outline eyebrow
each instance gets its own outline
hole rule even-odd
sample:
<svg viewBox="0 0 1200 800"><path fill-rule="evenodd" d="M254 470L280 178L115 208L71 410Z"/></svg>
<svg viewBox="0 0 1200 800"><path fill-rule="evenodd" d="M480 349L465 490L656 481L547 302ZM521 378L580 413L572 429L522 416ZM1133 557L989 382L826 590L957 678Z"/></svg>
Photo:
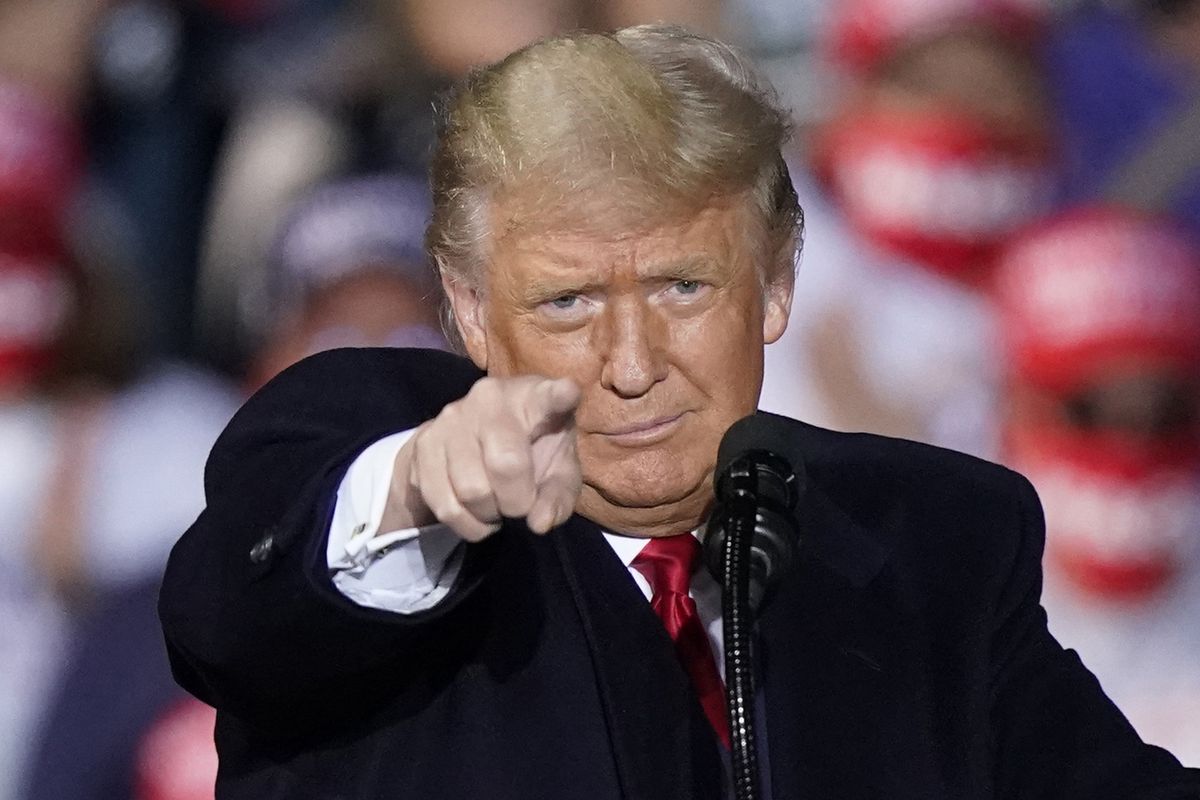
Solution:
<svg viewBox="0 0 1200 800"><path fill-rule="evenodd" d="M602 288L603 283L599 281L589 281L581 284L564 279L560 280L548 279L544 280L534 279L521 290L520 294L524 301L532 307L567 295L584 295L592 293Z"/></svg>
<svg viewBox="0 0 1200 800"><path fill-rule="evenodd" d="M712 281L718 276L720 269L718 262L708 255L695 255L651 265L644 273L639 275L639 279L643 281L650 281L667 279L686 280L705 280Z"/></svg>
<svg viewBox="0 0 1200 800"><path fill-rule="evenodd" d="M719 263L708 255L697 255L654 263L639 272L638 279L640 283L653 283L665 281L686 280L713 282L720 276ZM531 279L520 291L521 299L531 307L567 295L587 295L603 289L607 281L597 279L574 281L567 277L546 276Z"/></svg>

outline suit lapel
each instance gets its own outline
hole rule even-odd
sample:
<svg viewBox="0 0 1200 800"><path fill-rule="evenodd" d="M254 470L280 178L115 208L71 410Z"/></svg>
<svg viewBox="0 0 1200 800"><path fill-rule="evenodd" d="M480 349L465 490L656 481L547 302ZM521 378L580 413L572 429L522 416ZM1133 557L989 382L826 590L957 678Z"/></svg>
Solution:
<svg viewBox="0 0 1200 800"><path fill-rule="evenodd" d="M590 649L623 794L631 800L686 800L721 797L720 749L665 631L624 567L595 525L576 516L552 536Z"/></svg>

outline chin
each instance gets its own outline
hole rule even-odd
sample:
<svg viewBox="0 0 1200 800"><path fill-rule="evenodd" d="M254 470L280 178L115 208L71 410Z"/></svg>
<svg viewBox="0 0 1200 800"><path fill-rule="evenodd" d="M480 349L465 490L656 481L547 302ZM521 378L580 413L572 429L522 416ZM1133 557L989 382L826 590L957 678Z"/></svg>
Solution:
<svg viewBox="0 0 1200 800"><path fill-rule="evenodd" d="M609 504L626 508L654 508L680 503L695 495L697 490L711 476L711 469L698 469L691 460L674 453L657 450L643 453L632 453L623 458L608 462L597 470L585 470L584 481L590 486Z"/></svg>

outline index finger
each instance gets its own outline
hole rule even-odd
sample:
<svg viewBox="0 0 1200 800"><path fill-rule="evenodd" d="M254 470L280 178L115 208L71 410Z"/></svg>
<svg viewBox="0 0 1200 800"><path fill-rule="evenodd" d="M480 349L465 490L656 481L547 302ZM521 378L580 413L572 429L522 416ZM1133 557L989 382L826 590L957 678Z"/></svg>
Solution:
<svg viewBox="0 0 1200 800"><path fill-rule="evenodd" d="M581 398L581 392L574 382L566 378L545 379L532 387L528 400L524 405L526 422L530 433L530 441L535 440L550 432L562 429L570 424L573 413L578 406Z"/></svg>

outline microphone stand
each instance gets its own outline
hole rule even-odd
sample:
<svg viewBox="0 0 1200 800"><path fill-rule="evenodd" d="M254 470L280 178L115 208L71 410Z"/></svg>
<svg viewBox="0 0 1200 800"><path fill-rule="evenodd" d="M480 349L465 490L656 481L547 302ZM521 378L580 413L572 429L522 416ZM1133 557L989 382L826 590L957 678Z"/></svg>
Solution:
<svg viewBox="0 0 1200 800"><path fill-rule="evenodd" d="M730 726L734 794L737 800L759 800L761 793L754 711L755 703L755 681L752 642L754 621L750 600L750 572L751 550L756 518L756 509L753 498L739 494L730 504L726 534L721 551L721 567L726 579L722 602L727 707Z"/></svg>
<svg viewBox="0 0 1200 800"><path fill-rule="evenodd" d="M722 606L727 708L729 718L734 792L736 800L758 800L762 797L755 724L755 681L753 639L755 616L768 585L786 571L793 559L799 536L792 512L800 488L796 473L785 460L766 451L753 451L735 460L717 480L718 507L706 543L706 559L723 586Z"/></svg>

